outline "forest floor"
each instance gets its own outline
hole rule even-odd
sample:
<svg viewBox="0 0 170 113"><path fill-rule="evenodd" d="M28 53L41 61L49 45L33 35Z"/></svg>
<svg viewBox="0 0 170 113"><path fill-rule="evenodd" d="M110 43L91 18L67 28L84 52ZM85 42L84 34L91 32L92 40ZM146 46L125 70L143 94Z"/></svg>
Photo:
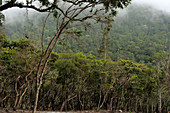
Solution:
<svg viewBox="0 0 170 113"><path fill-rule="evenodd" d="M38 111L35 113L130 113L128 112L124 112L116 111L118 112L114 111L112 111L102 110L97 112L95 111L69 111L65 112L55 111ZM13 111L12 109L0 109L0 113L32 113L32 111L22 110Z"/></svg>

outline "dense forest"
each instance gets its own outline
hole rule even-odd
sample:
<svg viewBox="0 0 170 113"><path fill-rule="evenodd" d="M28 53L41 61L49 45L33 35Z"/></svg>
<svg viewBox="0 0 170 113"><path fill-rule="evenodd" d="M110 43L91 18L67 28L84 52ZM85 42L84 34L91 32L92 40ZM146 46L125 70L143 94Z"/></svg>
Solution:
<svg viewBox="0 0 170 113"><path fill-rule="evenodd" d="M160 52L166 52L170 51L170 38L169 40L170 32L170 26L169 28L170 23L169 18L170 20L170 14L168 13L157 10L149 6L142 6L135 4L137 5L130 5L126 10L120 11L116 17L114 23L113 21L112 27L108 34L106 44L108 48L107 52L107 56L114 61L116 61L120 58L131 60L135 62L146 63L151 63L151 58L155 53ZM94 23L92 20L87 22L74 24L69 26L71 31L76 31L80 34L71 34L71 32L67 32L62 38L58 45L57 45L54 52L63 53L73 53L82 52L86 55L92 54L99 58L101 58L99 54L99 49L105 42L102 41L103 35L103 29L108 25L98 23ZM42 27L43 20L46 18L42 14L40 17L36 17L37 14L32 14L30 17L25 17L26 24L22 25L24 23L17 22L13 24L7 24L5 27L5 31L10 40L14 40L23 37L35 40L39 40L39 45L41 39L37 37L41 37ZM46 38L44 43L46 45L55 32L56 28L55 19L52 14L48 19L44 34ZM33 17L36 20L32 20Z"/></svg>
<svg viewBox="0 0 170 113"><path fill-rule="evenodd" d="M44 76L42 85L40 91L38 103L38 110L74 111L83 110L94 110L98 111L102 109L114 111L119 110L130 112L136 112L151 113L160 112L165 113L170 111L170 96L169 98L170 75L170 14L160 11L148 6L130 5L127 9L119 12L114 21L108 24L91 21L86 21L83 23L72 23L68 26L66 31L61 37L50 57ZM18 22L11 24L5 23L3 31L0 35L0 103L0 107L4 108L23 109L31 110L33 108L35 97L36 77L35 75L37 70L38 60L41 55L41 41L42 29L44 32L44 47L48 46L48 43L55 33L56 27L56 19L52 13L48 18L46 25L43 29L43 24L46 17L43 13L38 20L34 20L27 15L25 17L24 23Z"/></svg>

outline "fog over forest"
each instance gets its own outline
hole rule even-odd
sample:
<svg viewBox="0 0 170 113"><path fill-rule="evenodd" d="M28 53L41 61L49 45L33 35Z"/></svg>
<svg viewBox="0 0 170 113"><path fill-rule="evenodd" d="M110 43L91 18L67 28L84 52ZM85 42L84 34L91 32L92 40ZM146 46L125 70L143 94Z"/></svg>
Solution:
<svg viewBox="0 0 170 113"><path fill-rule="evenodd" d="M170 13L170 0L132 0L131 6L132 5L139 4L141 5L148 6L148 5L154 8ZM8 23L13 23L14 20L14 22L17 21L24 22L24 15L28 14L27 13L26 9L15 8L11 8L2 12L5 15L7 23L10 22ZM35 17L34 15L38 16L37 15L37 12L40 16L41 14L42 13L38 13L38 12L31 9L28 9L29 16L30 18ZM20 19L18 19L16 18L20 17ZM17 0L20 1L24 1L22 0ZM123 9L123 10L127 10L125 9L127 8ZM129 4L128 8L130 6Z"/></svg>

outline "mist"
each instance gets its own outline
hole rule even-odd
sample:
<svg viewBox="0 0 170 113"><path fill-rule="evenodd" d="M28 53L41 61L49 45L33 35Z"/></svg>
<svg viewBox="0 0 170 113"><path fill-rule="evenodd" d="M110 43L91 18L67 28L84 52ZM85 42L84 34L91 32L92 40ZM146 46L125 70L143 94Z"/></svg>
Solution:
<svg viewBox="0 0 170 113"><path fill-rule="evenodd" d="M148 5L153 7L159 10L160 10L170 13L170 0L132 0L132 4L137 3L137 4Z"/></svg>
<svg viewBox="0 0 170 113"><path fill-rule="evenodd" d="M35 18L38 19L38 17L41 17L41 15L46 15L46 13L40 13L32 9L29 9L25 10L27 9L14 8L10 8L4 11L1 12L5 15L5 23L3 24L13 24L17 22L24 23L27 17L28 18L31 20L35 20ZM144 5L149 6L150 6L156 9L161 10L165 12L166 12L170 13L170 0L132 0L132 3L128 6L132 5L136 5L135 4L146 6ZM126 8L122 10L121 9L120 13L125 14L126 12ZM16 0L19 1L23 1L21 0Z"/></svg>

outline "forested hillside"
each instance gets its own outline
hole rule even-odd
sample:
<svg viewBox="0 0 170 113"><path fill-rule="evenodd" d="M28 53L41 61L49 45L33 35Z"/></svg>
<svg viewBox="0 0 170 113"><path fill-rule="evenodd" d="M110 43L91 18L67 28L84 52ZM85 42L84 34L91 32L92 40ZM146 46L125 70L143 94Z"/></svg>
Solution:
<svg viewBox="0 0 170 113"><path fill-rule="evenodd" d="M155 53L164 51L166 52L170 50L170 26L169 28L170 22L170 14L165 12L160 11L148 6L132 5L125 10L120 11L114 22L113 21L112 27L107 37L107 51L107 57L114 61L119 58L128 59L136 62L147 63L151 63L151 58ZM70 29L75 32L79 32L78 36L67 32L62 38L59 43L55 49L55 51L60 53L67 52L82 52L86 55L92 54L100 58L99 51L100 48L104 42L102 42L103 34L103 30L106 24L97 24L91 21L89 21L83 24L79 23L72 25L70 25ZM38 22L36 15L32 14L32 17L37 19L33 20L27 16L24 23L16 22L12 24L6 24L5 31L8 37L12 40L22 37L40 41L38 46L40 46L40 42L41 38L43 19L44 21L46 17L42 15L38 18ZM46 45L48 44L48 40L52 37L56 29L55 18L51 15L48 19L46 24L44 36L45 44Z"/></svg>
<svg viewBox="0 0 170 113"><path fill-rule="evenodd" d="M170 78L170 16L168 13L160 11L148 6L130 5L127 9L122 11L116 16L114 21L103 22L90 20L81 23L77 22L71 22L62 30L57 27L60 22L55 13L49 15L49 18L47 14L33 13L30 15L26 13L23 21L15 21L11 22L7 20L3 26L4 29L0 32L0 104L0 108L13 108L13 112L19 109L33 110L38 93L37 106L37 110L58 111L82 111L91 110L95 111L106 110L113 112L120 110L131 113L131 112L154 113L156 112L163 113L170 111L170 99L169 94ZM52 37L59 32L58 31L63 33L62 35L58 34L58 38ZM49 46L48 44L52 40L56 41ZM55 42L57 42L57 46L55 48ZM41 86L37 92L38 86Z"/></svg>

